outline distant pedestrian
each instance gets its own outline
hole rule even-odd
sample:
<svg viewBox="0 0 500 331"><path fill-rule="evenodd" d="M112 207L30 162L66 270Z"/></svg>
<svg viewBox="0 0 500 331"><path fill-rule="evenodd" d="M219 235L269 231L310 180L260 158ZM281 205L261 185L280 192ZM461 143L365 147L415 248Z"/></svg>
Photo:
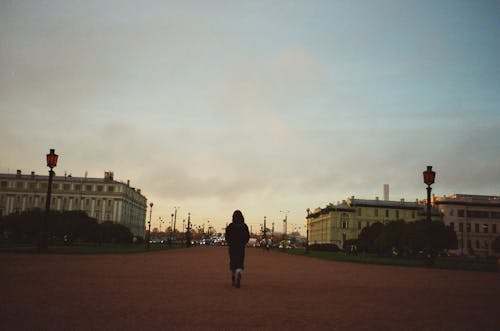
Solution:
<svg viewBox="0 0 500 331"><path fill-rule="evenodd" d="M250 238L248 226L244 222L244 217L240 210L236 210L233 214L231 223L226 227L225 239L229 247L230 268L232 275L232 285L239 289L240 286L241 278L244 267L245 247Z"/></svg>

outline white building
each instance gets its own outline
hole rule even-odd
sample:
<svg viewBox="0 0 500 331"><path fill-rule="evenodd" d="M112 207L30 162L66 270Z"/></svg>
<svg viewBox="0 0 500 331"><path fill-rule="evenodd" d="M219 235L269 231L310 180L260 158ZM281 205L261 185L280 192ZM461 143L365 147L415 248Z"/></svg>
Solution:
<svg viewBox="0 0 500 331"><path fill-rule="evenodd" d="M112 221L128 227L134 235L144 237L147 203L147 198L141 194L141 190L132 187L127 183L115 181L112 172L105 172L104 178L95 178L64 176L55 176L53 179L51 209L61 211L83 210L91 217L96 218L99 222ZM23 175L19 169L16 174L0 174L0 216L4 216L9 214L37 208L44 209L48 183L48 175L37 175L33 172L28 175Z"/></svg>

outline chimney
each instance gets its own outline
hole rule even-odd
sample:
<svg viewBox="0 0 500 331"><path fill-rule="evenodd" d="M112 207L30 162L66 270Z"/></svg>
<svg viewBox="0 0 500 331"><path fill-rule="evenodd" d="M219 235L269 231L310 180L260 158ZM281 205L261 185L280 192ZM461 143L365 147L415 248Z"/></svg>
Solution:
<svg viewBox="0 0 500 331"><path fill-rule="evenodd" d="M376 201L379 201L379 197L377 195L375 198Z"/></svg>
<svg viewBox="0 0 500 331"><path fill-rule="evenodd" d="M401 198L400 201L401 204L404 204L405 203L405 199L403 198Z"/></svg>
<svg viewBox="0 0 500 331"><path fill-rule="evenodd" d="M18 169L16 172L16 177L21 177L21 173L22 174L21 170Z"/></svg>
<svg viewBox="0 0 500 331"><path fill-rule="evenodd" d="M31 171L31 179L34 179L35 177L35 172L33 171Z"/></svg>
<svg viewBox="0 0 500 331"><path fill-rule="evenodd" d="M385 184L383 185L384 201L389 201L389 184Z"/></svg>
<svg viewBox="0 0 500 331"><path fill-rule="evenodd" d="M127 186L130 186L130 180L127 180Z"/></svg>

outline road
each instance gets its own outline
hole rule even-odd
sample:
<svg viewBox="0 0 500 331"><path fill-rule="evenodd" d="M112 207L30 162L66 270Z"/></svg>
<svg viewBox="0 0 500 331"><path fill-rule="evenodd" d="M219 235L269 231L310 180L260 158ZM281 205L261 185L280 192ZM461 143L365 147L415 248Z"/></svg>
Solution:
<svg viewBox="0 0 500 331"><path fill-rule="evenodd" d="M196 247L196 248L123 255L62 255L0 254L0 330L286 330L499 330L500 273L440 270L334 262L255 249L247 249L246 265L240 290L231 286L226 247Z"/></svg>

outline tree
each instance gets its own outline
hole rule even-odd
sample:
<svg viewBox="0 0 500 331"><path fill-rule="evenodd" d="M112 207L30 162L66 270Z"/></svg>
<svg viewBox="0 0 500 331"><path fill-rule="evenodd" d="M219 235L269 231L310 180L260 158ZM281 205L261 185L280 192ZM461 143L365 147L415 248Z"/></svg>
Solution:
<svg viewBox="0 0 500 331"><path fill-rule="evenodd" d="M375 247L379 255L392 255L393 249L397 249L397 251L401 251L401 239L404 232L407 224L403 221L393 221L384 226L381 232L374 242Z"/></svg>
<svg viewBox="0 0 500 331"><path fill-rule="evenodd" d="M358 240L359 250L372 253L376 251L375 241L383 230L384 226L381 222L376 222L367 227L363 228L359 236Z"/></svg>

